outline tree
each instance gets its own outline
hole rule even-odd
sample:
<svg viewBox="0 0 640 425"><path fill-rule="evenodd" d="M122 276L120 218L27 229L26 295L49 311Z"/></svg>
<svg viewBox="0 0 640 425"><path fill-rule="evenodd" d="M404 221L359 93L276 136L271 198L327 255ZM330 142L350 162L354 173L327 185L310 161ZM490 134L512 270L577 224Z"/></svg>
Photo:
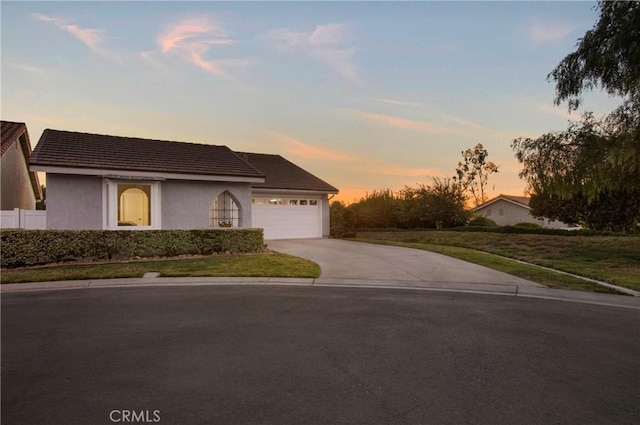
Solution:
<svg viewBox="0 0 640 425"><path fill-rule="evenodd" d="M384 189L380 190L375 190L371 193L368 193L357 202L350 205L349 208L355 212L357 218L356 225L359 228L383 228L396 227L398 220L398 204L399 200L393 192L389 189Z"/></svg>
<svg viewBox="0 0 640 425"><path fill-rule="evenodd" d="M332 237L340 238L345 237L355 232L356 218L355 212L350 208L346 207L341 201L333 201L330 206L330 233Z"/></svg>
<svg viewBox="0 0 640 425"><path fill-rule="evenodd" d="M587 197L582 194L577 195L568 200L544 192L532 197L529 204L532 215L560 221L571 224L581 223L586 227L597 230L624 231L632 230L638 219L637 211L640 207L640 197L631 197L605 193L600 194L596 199L589 201Z"/></svg>
<svg viewBox="0 0 640 425"><path fill-rule="evenodd" d="M462 152L463 160L458 163L458 168L456 169L457 177L454 177L462 186L464 190L469 192L473 198L476 206L483 203L488 199L485 190L487 184L489 175L498 172L498 167L492 162L487 160L488 152L480 142L472 149L468 149Z"/></svg>
<svg viewBox="0 0 640 425"><path fill-rule="evenodd" d="M566 56L546 78L556 81L556 105L568 100L568 110L576 110L583 102L582 93L599 87L611 95L621 97L622 104L607 116L597 119L589 112L584 113L580 122L571 123L567 130L547 133L535 139L527 138L516 138L512 144L517 160L524 165L520 176L526 180L532 195L533 213L551 217L557 212L553 202L560 202L562 211L572 211L588 226L604 228L627 228L640 220L640 206L626 201L640 196L640 0L630 1L602 1L598 3L599 18L594 27L579 42L575 51Z"/></svg>
<svg viewBox="0 0 640 425"><path fill-rule="evenodd" d="M599 121L599 149L588 145L584 150L584 155L592 157L594 149L600 155L593 168L594 176L597 180L597 187L589 187L588 194L593 200L600 191L635 191L640 183L640 0L632 1L600 1L597 6L599 10L599 18L593 29L588 31L579 42L575 51L566 56L546 78L556 82L556 97L554 101L556 105L568 100L569 110L576 110L583 102L582 93L599 87L612 96L622 97L622 104L606 117Z"/></svg>
<svg viewBox="0 0 640 425"><path fill-rule="evenodd" d="M41 200L36 202L36 210L46 210L46 186L42 185L41 184L42 198Z"/></svg>
<svg viewBox="0 0 640 425"><path fill-rule="evenodd" d="M556 82L556 106L568 99L570 110L577 110L583 100L581 96L584 90L592 90L599 86L613 96L637 98L640 94L640 0L631 1L599 1L597 7L600 11L599 19L592 30L589 30L579 42L575 51L566 56L546 78Z"/></svg>
<svg viewBox="0 0 640 425"><path fill-rule="evenodd" d="M465 208L467 198L460 183L450 178L443 179L433 178L431 185L420 184L415 187L406 186L400 193L402 200L399 217L401 224L405 227L428 227L443 228L460 226L464 225L469 217L469 213Z"/></svg>

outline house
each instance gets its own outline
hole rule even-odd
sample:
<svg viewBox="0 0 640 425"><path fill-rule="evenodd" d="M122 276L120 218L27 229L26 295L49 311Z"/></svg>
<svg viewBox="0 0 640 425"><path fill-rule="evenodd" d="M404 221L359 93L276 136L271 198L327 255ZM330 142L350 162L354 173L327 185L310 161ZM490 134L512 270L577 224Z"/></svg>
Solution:
<svg viewBox="0 0 640 425"><path fill-rule="evenodd" d="M42 200L42 193L37 173L29 171L29 161L32 151L26 124L18 122L0 121L1 154L0 159L0 210L13 210L17 208L25 210L35 210L37 201Z"/></svg>
<svg viewBox="0 0 640 425"><path fill-rule="evenodd" d="M161 229L201 229L223 227L263 227L266 239L301 238L317 238L329 235L329 196L338 193L337 189L278 155L235 152L225 146L220 146L83 133L46 129L34 150L30 162L31 171L47 172L47 229L101 229L124 230Z"/></svg>
<svg viewBox="0 0 640 425"><path fill-rule="evenodd" d="M570 227L567 223L541 218L536 218L531 215L529 205L530 197L516 196L500 194L500 195L487 201L473 210L475 214L480 215L492 220L497 224L501 226L512 225L525 222L530 223L534 223L546 228L553 228L557 229Z"/></svg>

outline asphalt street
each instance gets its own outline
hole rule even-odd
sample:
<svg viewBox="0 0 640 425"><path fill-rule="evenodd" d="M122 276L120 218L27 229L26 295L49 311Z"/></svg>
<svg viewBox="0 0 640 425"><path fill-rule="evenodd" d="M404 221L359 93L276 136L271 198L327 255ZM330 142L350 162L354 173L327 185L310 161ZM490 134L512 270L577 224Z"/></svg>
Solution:
<svg viewBox="0 0 640 425"><path fill-rule="evenodd" d="M637 309L494 295L386 289L308 287L196 286L90 289L2 294L2 329L1 419L3 425L132 423L197 424L640 424L640 316Z"/></svg>

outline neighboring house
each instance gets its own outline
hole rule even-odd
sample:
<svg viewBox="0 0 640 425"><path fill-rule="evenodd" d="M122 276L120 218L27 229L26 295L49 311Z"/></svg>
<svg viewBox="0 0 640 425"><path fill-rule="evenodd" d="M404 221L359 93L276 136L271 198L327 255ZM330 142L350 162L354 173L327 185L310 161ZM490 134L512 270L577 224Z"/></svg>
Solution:
<svg viewBox="0 0 640 425"><path fill-rule="evenodd" d="M31 156L31 170L47 172L47 229L202 229L214 227L260 227L264 229L265 239L298 238L317 238L329 235L329 195L339 193L337 189L277 155L237 153L225 146L208 145L71 132L46 129Z"/></svg>
<svg viewBox="0 0 640 425"><path fill-rule="evenodd" d="M568 224L543 218L536 218L531 215L529 204L530 198L526 197L506 195L502 194L473 209L474 214L481 215L492 220L500 226L513 225L524 222L538 224L547 228L565 228L570 227Z"/></svg>
<svg viewBox="0 0 640 425"><path fill-rule="evenodd" d="M37 201L42 200L42 193L37 173L29 171L29 161L32 151L26 124L17 122L0 121L1 156L0 163L0 210L13 210L17 208L27 210L35 210Z"/></svg>

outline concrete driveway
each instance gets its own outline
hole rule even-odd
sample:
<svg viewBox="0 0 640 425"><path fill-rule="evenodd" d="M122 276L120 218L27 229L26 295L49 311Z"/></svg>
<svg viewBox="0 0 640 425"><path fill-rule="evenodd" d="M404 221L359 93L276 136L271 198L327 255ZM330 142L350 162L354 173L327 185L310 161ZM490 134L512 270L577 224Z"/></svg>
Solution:
<svg viewBox="0 0 640 425"><path fill-rule="evenodd" d="M320 265L322 279L351 279L381 281L424 282L439 283L464 283L502 285L534 286L541 287L542 285L501 272L439 254L416 249L372 244L332 239L300 239L296 240L277 240L267 241L269 249L279 252L286 253L308 259Z"/></svg>

